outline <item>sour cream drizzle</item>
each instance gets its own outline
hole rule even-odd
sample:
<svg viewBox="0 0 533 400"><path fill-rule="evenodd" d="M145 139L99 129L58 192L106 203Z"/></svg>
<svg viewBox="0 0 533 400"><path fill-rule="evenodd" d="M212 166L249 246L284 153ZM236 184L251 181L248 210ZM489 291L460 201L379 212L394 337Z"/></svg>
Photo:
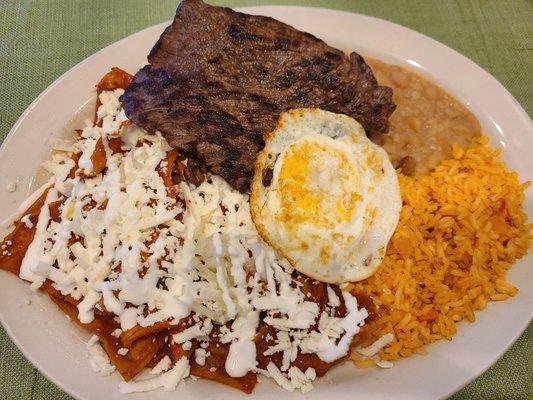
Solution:
<svg viewBox="0 0 533 400"><path fill-rule="evenodd" d="M299 353L315 353L323 361L332 362L346 355L352 340L367 316L366 310L358 308L356 299L348 293L341 294L348 312L344 318L333 317L341 301L332 289L328 288L329 306L322 313L316 303L308 300L298 285L294 285L291 265L261 240L251 219L248 195L237 192L219 177L213 175L196 188L182 181L175 187L179 201L168 196L160 171L170 147L159 133L151 134L131 124L122 124L126 119L118 101L122 91L117 90L100 94L101 106L97 112L101 127L88 125L72 148L83 156L78 171L92 169L91 153L97 140L102 139L106 155L106 169L96 177L85 177L81 174L68 178L66 172L70 154L55 157L46 167L56 175L47 185L31 197L32 201L50 187L35 228L35 236L22 262L20 277L31 282L36 289L47 279L63 294L78 300L78 318L83 324L93 321L95 308L101 301L107 310L116 315L122 331L167 320L174 324L194 312L195 323L171 339L190 348L191 339L206 343L214 326L219 325L221 342L230 345L224 369L232 377L242 377L251 372L270 373L283 387L308 391L316 374L312 369L301 371L292 365ZM156 378L120 385L123 393L150 390L159 387L169 391L190 373L188 361L183 358L173 366L158 369ZM270 365L267 372L257 370L257 350L254 342L261 312L265 314L264 322L277 330L276 342L264 354L283 353L282 368ZM108 144L111 137L122 137L122 152L112 154ZM52 222L49 205L57 200L61 201L59 222ZM197 355L199 360L209 359L209 354L201 349ZM73 235L81 240L68 246ZM319 330L309 331L318 319Z"/></svg>

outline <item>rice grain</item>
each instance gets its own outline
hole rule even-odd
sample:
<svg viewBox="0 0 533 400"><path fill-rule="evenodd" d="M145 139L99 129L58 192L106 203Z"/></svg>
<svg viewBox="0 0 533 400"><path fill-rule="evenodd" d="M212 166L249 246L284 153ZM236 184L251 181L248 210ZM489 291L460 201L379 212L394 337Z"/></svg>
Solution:
<svg viewBox="0 0 533 400"><path fill-rule="evenodd" d="M424 346L442 338L451 339L457 330L457 323L465 319L475 322L475 312L484 309L489 301L504 301L517 294L518 289L506 280L506 272L516 261L527 253L532 241L531 229L533 224L528 223L523 207L528 182L520 184L516 173L508 171L499 157L501 152L490 147L486 137L475 138L475 145L467 150L453 145L453 158L442 162L427 175L413 178L398 173L403 202L399 224L388 246L386 255L381 265L372 277L352 285L355 291L370 296L378 307L378 317L365 327L361 345L366 346L388 333L394 333L394 341L380 351L381 359L394 360L414 354L425 354ZM358 360L358 364L369 365Z"/></svg>

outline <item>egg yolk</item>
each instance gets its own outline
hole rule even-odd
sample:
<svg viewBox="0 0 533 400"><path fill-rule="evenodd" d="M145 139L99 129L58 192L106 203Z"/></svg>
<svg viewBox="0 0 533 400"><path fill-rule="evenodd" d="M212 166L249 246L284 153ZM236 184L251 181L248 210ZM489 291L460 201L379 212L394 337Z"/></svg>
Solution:
<svg viewBox="0 0 533 400"><path fill-rule="evenodd" d="M345 154L324 144L308 141L304 141L293 144L286 150L278 179L278 191L281 203L280 212L278 216L279 220L286 226L293 229L302 224L310 224L320 228L330 229L336 225L351 220L357 204L362 198L357 192L359 184L359 177L356 169L348 160Z"/></svg>

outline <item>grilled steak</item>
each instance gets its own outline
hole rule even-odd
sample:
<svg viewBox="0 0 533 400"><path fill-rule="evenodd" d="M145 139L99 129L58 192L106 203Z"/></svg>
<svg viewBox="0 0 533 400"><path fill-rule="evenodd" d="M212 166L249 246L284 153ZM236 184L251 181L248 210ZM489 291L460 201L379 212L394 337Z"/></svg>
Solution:
<svg viewBox="0 0 533 400"><path fill-rule="evenodd" d="M371 70L360 55L352 53L349 57L313 36L269 17L246 15L227 8L209 6L200 0L184 0L178 7L174 21L163 33L148 56L149 64L139 71L121 99L128 117L135 123L149 130L159 130L171 145L192 155L205 164L210 171L221 176L232 186L242 192L249 190L256 156L263 146L262 135L274 129L281 112L294 108L315 107L351 116L357 120L370 132L387 132L388 118L395 108L390 88L378 86Z"/></svg>

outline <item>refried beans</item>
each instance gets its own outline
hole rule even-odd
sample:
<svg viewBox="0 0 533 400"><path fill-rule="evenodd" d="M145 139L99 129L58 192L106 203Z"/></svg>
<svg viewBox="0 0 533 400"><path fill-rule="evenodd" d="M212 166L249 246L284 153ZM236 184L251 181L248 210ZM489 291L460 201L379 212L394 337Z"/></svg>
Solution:
<svg viewBox="0 0 533 400"><path fill-rule="evenodd" d="M481 135L480 126L478 120L465 106L439 86L416 73L403 67L388 64L378 60L368 58L364 59L371 67L379 84L392 87L394 92L393 99L397 106L390 119L390 128L387 134L376 135L370 138L386 150L395 168L401 167L405 175L422 175L427 173L441 161L451 157L451 147L454 142L462 147L470 147L475 137Z"/></svg>

